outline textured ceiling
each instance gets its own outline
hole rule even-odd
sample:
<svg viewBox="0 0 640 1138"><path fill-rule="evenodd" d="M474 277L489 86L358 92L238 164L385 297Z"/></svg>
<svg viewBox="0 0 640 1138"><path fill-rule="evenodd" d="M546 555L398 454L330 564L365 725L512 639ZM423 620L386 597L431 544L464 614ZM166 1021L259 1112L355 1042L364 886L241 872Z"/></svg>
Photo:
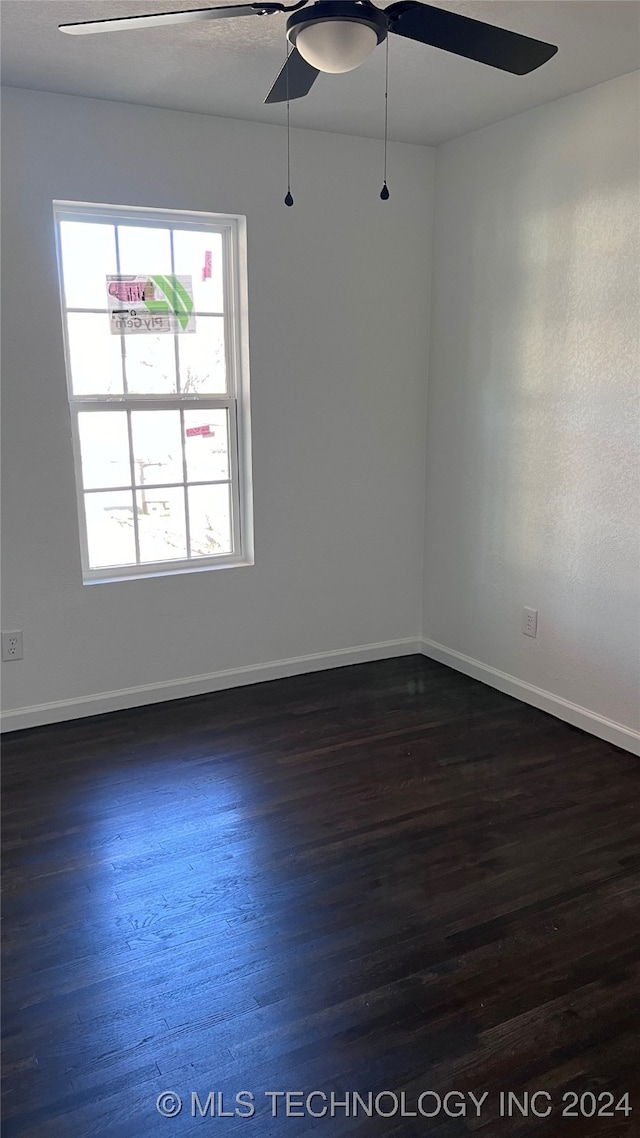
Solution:
<svg viewBox="0 0 640 1138"><path fill-rule="evenodd" d="M0 11L3 83L10 86L81 95L271 123L284 122L285 106L266 107L262 102L285 58L285 16L251 17L82 37L65 36L57 30L60 23L208 6L195 0L1 0ZM392 35L390 42L389 134L394 139L423 144L436 144L546 102L640 68L640 3L635 0L438 0L441 6L557 44L558 55L533 74L519 78ZM292 125L372 137L382 135L384 108L384 51L379 47L360 69L346 75L319 77L309 97L291 104Z"/></svg>

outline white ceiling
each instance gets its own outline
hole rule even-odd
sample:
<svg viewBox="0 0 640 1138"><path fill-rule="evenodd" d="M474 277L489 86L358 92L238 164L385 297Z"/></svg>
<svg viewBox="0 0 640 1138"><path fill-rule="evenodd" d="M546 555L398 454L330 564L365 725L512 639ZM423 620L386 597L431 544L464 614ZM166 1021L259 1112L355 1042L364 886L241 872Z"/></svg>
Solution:
<svg viewBox="0 0 640 1138"><path fill-rule="evenodd" d="M285 58L285 16L250 17L82 37L65 36L56 28L60 23L208 6L204 0L0 0L2 82L9 86L80 95L271 123L285 122L284 105L266 107L262 102ZM535 73L519 78L399 37L390 36L389 132L391 139L434 145L533 107L640 68L640 0L439 0L438 5L559 45L558 54ZM381 138L384 112L384 49L380 46L361 68L346 75L320 76L308 97L291 104L291 125Z"/></svg>

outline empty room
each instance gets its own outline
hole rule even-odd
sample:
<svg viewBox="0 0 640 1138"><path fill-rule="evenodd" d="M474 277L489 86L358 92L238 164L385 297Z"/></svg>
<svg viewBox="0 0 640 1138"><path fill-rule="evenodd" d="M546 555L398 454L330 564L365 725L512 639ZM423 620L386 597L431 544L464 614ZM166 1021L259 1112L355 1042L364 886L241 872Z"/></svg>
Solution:
<svg viewBox="0 0 640 1138"><path fill-rule="evenodd" d="M640 6L636 0L334 0L199 4L197 0L0 0L2 63L2 1121L5 1138L312 1138L629 1138L640 1134Z"/></svg>

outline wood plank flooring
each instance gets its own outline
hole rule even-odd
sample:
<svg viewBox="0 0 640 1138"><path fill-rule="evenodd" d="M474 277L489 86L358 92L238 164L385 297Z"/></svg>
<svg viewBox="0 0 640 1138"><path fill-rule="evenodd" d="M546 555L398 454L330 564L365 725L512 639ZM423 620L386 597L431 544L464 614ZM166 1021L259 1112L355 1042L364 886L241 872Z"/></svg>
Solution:
<svg viewBox="0 0 640 1138"><path fill-rule="evenodd" d="M547 1136L569 1138L640 1135L640 762L630 755L420 656L346 668L12 734L4 740L3 1129L4 1138L141 1138L216 1134L236 1138L367 1138ZM165 1091L182 1097L181 1113L163 1118L155 1105ZM265 1092L296 1092L288 1102ZM161 1104L170 1113L178 1101L167 1097Z"/></svg>

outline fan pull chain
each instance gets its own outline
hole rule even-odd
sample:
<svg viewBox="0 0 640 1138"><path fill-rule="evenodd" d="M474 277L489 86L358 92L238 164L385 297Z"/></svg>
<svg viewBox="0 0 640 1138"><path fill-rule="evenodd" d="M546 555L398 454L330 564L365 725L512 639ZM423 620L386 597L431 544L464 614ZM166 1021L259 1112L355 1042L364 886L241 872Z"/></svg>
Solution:
<svg viewBox="0 0 640 1138"><path fill-rule="evenodd" d="M387 185L387 154L388 132L388 83L389 61L389 36L385 37L385 110L384 133L384 177L383 186L380 193L381 200L388 200L390 195Z"/></svg>
<svg viewBox="0 0 640 1138"><path fill-rule="evenodd" d="M289 89L289 70L288 65L290 50L289 44L287 44L286 67L285 76L286 82L287 127L287 192L284 200L285 204L289 207L293 206L294 202L290 186L290 112Z"/></svg>

